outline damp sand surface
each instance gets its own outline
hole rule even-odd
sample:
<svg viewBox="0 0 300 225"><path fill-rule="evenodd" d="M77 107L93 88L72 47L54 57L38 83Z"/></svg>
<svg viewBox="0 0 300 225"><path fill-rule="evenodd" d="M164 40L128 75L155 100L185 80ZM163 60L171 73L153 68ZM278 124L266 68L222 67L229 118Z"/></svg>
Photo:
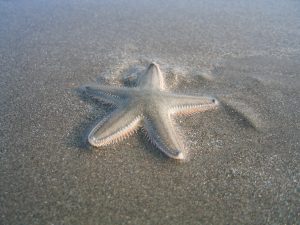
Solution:
<svg viewBox="0 0 300 225"><path fill-rule="evenodd" d="M297 224L299 220L299 200L300 80L300 2L291 0L283 1L242 1L229 2L224 0L208 1L112 1L55 1L0 0L0 213L0 224ZM159 64L165 77L168 91L203 96L214 96L220 103L218 110L185 117L176 117L176 128L189 148L188 159L183 162L169 159L149 143L141 132L120 143L99 149L90 147L86 141L87 134L95 124L115 108L83 97L79 90L82 85L97 83L112 85L134 86L134 82L152 60Z"/></svg>

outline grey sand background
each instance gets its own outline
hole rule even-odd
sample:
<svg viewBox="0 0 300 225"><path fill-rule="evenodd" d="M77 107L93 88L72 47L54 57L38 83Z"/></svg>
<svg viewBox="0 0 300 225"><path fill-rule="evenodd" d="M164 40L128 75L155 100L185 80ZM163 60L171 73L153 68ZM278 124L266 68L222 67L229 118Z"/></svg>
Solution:
<svg viewBox="0 0 300 225"><path fill-rule="evenodd" d="M55 1L0 0L0 119L0 224L295 224L299 223L299 155L300 37L300 2L291 0L266 1L120 1ZM159 63L166 77L169 90L175 92L214 96L222 102L219 110L188 117L177 118L178 131L185 136L186 143L190 148L189 159L183 163L167 159L140 134L121 143L98 150L89 147L86 143L86 135L96 122L112 110L109 106L100 104L84 97L77 89L82 85L95 82L120 85L132 74L138 76L152 60Z"/></svg>

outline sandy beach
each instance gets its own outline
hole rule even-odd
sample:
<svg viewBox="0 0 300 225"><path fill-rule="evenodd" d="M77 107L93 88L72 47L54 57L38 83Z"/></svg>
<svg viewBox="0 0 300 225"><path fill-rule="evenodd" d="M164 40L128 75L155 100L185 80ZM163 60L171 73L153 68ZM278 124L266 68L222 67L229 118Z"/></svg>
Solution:
<svg viewBox="0 0 300 225"><path fill-rule="evenodd" d="M0 0L0 220L0 224L232 224L298 224L300 220L300 112L300 2L292 0L197 1L161 0L148 1L128 0L104 1L90 0L54 1L36 0ZM152 61L160 65L169 92L215 97L221 104L217 110L176 118L176 128L188 147L188 159L183 162L168 158L146 140L142 131L119 143L100 148L91 147L87 142L87 135L96 123L112 111L113 107L93 101L81 94L80 86L90 84L128 86L128 80L138 78Z"/></svg>

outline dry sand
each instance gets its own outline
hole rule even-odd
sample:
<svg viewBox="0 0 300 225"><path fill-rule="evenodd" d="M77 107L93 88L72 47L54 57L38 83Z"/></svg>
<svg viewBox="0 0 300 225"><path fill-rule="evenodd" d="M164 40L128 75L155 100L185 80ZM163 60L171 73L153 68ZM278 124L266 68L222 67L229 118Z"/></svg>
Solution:
<svg viewBox="0 0 300 225"><path fill-rule="evenodd" d="M0 224L297 224L300 220L299 152L300 128L300 2L292 0L218 1L107 1L59 1L0 0ZM138 75L151 60L159 63L168 80L169 89L175 92L214 96L222 102L219 110L188 117L178 117L178 131L183 134L190 149L188 162L181 163L168 159L148 143L141 134L133 137L121 143L98 150L89 147L86 143L86 134L96 122L113 109L108 106L97 104L81 96L78 92L78 86L95 82L117 84L132 74Z"/></svg>

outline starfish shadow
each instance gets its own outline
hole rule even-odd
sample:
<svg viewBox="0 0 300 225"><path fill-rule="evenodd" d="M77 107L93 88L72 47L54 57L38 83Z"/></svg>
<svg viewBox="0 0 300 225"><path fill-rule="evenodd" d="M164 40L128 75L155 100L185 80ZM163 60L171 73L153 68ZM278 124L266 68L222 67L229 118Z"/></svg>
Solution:
<svg viewBox="0 0 300 225"><path fill-rule="evenodd" d="M222 102L222 107L225 113L226 113L240 126L245 128L249 128L257 131L257 129L255 125L250 119L237 109L231 105L228 104L224 102Z"/></svg>
<svg viewBox="0 0 300 225"><path fill-rule="evenodd" d="M99 117L101 114L103 118L107 113L109 113L114 110L114 107L108 104L100 102L94 99L90 98L84 94L81 88L77 88L74 92L79 98L80 99L85 102L89 105L93 105L92 112L83 118L83 122L80 123L75 126L74 127L68 137L67 145L71 147L76 148L82 150L90 151L94 148L88 142L87 138L89 133L91 129L95 124L95 120L99 121L101 120L101 116Z"/></svg>

